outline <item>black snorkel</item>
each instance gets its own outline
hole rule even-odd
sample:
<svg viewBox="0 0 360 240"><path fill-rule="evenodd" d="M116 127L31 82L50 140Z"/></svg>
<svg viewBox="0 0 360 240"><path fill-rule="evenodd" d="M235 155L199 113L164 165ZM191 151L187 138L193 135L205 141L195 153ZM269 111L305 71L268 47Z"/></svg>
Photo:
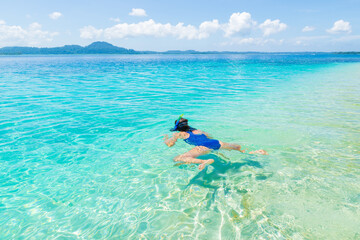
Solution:
<svg viewBox="0 0 360 240"><path fill-rule="evenodd" d="M184 114L181 114L178 119L178 120L175 121L175 126L174 127L169 130L171 131L177 131L180 123L180 121Z"/></svg>
<svg viewBox="0 0 360 240"><path fill-rule="evenodd" d="M184 114L181 114L178 119L178 120L175 121L175 126L169 130L172 131L192 131L197 129L190 127L188 124L188 122L185 118L185 121L181 122L180 121L182 118Z"/></svg>

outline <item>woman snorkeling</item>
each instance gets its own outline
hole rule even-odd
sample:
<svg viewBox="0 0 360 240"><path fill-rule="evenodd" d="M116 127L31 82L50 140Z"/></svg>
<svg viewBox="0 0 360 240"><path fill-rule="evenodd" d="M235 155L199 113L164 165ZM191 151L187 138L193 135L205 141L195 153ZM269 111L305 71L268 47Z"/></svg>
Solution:
<svg viewBox="0 0 360 240"><path fill-rule="evenodd" d="M169 130L176 131L170 139L166 134L163 140L167 146L171 147L175 144L178 139L184 139L185 142L191 145L195 145L195 147L189 151L183 154L179 155L174 158L174 161L181 161L185 163L194 163L199 164L199 170L203 170L207 164L211 164L215 161L212 159L205 160L197 159L199 156L207 154L213 150L223 149L230 150L236 150L245 153L245 150L241 150L241 146L237 144L227 143L211 138L208 133L191 127L188 124L188 119L182 118L182 114L175 122L175 127ZM254 154L256 153L265 155L269 154L264 150L259 150L255 151L249 152L249 154Z"/></svg>

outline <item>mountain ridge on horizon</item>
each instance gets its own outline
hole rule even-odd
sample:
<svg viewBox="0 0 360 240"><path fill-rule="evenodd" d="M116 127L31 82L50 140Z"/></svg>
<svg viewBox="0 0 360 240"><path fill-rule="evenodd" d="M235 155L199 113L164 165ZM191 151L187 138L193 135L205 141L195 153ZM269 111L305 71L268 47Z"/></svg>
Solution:
<svg viewBox="0 0 360 240"><path fill-rule="evenodd" d="M79 45L65 45L61 47L24 47L18 46L6 47L0 48L0 55L18 55L37 54L41 55L54 54L225 54L248 53L267 53L269 52L251 51L208 51L186 50L170 50L162 52L156 51L137 51L133 49L129 49L121 47L116 46L104 41L96 41L84 47ZM325 53L350 54L360 54L360 52L352 51L348 51L346 52L322 52ZM295 53L307 53L305 52L292 52ZM308 51L308 53L317 53L315 52Z"/></svg>

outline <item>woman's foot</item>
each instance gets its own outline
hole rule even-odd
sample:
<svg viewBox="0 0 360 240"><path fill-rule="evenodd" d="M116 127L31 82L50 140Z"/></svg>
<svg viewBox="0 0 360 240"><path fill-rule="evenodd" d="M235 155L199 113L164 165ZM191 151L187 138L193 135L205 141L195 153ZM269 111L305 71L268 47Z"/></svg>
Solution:
<svg viewBox="0 0 360 240"><path fill-rule="evenodd" d="M241 146L239 144L236 148L236 150L241 151L239 152L245 153L245 150L241 150Z"/></svg>
<svg viewBox="0 0 360 240"><path fill-rule="evenodd" d="M265 150L261 149L259 150L249 152L249 154L257 154L268 155L268 154Z"/></svg>
<svg viewBox="0 0 360 240"><path fill-rule="evenodd" d="M199 168L200 171L204 169L206 165L211 164L215 161L212 159L208 159L210 160L207 160L201 164L200 164L198 168Z"/></svg>

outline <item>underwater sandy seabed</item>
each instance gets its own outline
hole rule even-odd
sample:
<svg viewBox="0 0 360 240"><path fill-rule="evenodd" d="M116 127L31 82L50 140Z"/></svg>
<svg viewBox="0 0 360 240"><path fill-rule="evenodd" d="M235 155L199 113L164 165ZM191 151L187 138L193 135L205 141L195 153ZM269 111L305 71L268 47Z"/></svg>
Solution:
<svg viewBox="0 0 360 240"><path fill-rule="evenodd" d="M0 239L360 239L360 120L360 58L355 56L277 54L251 55L209 55L59 56L0 57ZM196 165L174 166L173 157L190 150L191 146L181 141L169 149L162 141L162 134L168 133L176 118L183 113L193 127L209 132L217 139L241 144L248 151L263 148L269 152L269 156L257 156L222 150L200 157L204 159L213 158L216 162L199 173Z"/></svg>

